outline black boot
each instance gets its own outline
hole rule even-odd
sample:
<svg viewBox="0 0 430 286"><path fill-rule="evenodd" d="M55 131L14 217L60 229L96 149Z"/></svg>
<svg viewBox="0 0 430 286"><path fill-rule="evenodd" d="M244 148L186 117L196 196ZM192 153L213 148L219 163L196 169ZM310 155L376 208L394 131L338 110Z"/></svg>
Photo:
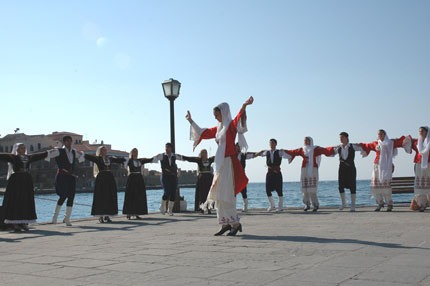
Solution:
<svg viewBox="0 0 430 286"><path fill-rule="evenodd" d="M105 216L104 219L105 222L110 222L108 223L112 222L112 221L109 216Z"/></svg>
<svg viewBox="0 0 430 286"><path fill-rule="evenodd" d="M214 234L214 236L218 236L222 235L227 231L232 229L231 225L225 225L227 226L223 226L220 231Z"/></svg>
<svg viewBox="0 0 430 286"><path fill-rule="evenodd" d="M232 229L227 235L228 236L236 236L236 235L238 231L242 232L242 226L240 223L237 227Z"/></svg>
<svg viewBox="0 0 430 286"><path fill-rule="evenodd" d="M99 221L100 223L104 223L103 217L99 217Z"/></svg>

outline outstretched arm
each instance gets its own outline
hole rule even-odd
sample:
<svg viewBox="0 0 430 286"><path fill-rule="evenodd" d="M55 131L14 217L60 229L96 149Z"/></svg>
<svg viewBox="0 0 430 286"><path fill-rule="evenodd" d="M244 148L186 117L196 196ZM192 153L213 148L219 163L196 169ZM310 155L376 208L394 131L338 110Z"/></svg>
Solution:
<svg viewBox="0 0 430 286"><path fill-rule="evenodd" d="M193 148L193 149L204 139L211 139L216 137L217 127L209 128L200 128L192 119L190 111L187 111L186 119L190 122L190 140L194 141Z"/></svg>
<svg viewBox="0 0 430 286"><path fill-rule="evenodd" d="M182 155L182 159L185 161L197 163L200 161L200 157L191 157Z"/></svg>

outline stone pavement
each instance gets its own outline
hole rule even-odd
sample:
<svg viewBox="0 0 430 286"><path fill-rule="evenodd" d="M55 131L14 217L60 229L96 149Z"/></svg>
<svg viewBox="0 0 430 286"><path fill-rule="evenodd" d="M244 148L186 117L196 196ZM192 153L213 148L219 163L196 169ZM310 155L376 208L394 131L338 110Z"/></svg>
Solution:
<svg viewBox="0 0 430 286"><path fill-rule="evenodd" d="M75 221L72 228L61 225L36 225L27 233L0 232L0 285L7 285L232 285L361 285L430 285L430 213L411 212L407 208L396 207L392 213L383 212L375 213L371 207L357 208L357 213L341 212L334 209L323 209L316 213L306 213L300 210L289 210L282 213L267 213L262 210L253 210L248 214L242 216L243 232L236 237L213 237L218 228L215 215L177 214L173 217L150 214L140 221L135 220L129 221L121 216L115 218L112 224L100 224L94 219Z"/></svg>

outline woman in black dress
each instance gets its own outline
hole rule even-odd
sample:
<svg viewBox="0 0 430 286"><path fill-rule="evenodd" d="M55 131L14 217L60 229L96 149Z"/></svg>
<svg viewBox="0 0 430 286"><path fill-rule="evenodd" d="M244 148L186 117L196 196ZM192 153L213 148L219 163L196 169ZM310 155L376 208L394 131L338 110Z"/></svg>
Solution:
<svg viewBox="0 0 430 286"><path fill-rule="evenodd" d="M124 158L118 158L110 156L107 156L107 149L103 146L99 146L94 157L94 155L85 154L85 159L94 162L94 175L96 178L91 215L100 217L99 218L100 223L111 222L110 216L114 216L118 214L117 191L116 181L111 171L111 163L123 163L127 160Z"/></svg>
<svg viewBox="0 0 430 286"><path fill-rule="evenodd" d="M208 158L207 149L202 149L199 157L192 157L182 156L183 160L190 162L198 163L198 177L196 185L195 200L195 211L200 211L204 214L204 210L200 208L200 205L205 203L213 180L213 175L211 165L214 161L215 156Z"/></svg>
<svg viewBox="0 0 430 286"><path fill-rule="evenodd" d="M28 155L26 153L26 146L22 143L15 143L12 153L0 153L0 160L8 162L9 168L7 176L8 181L3 200L3 208L5 216L5 224L11 224L15 231L25 230L28 231L28 228L27 224L36 222L37 217L35 207L34 194L34 190L32 178L29 172L30 164L43 159L47 157L48 152L35 153Z"/></svg>
<svg viewBox="0 0 430 286"><path fill-rule="evenodd" d="M132 215L136 217L136 219L141 219L138 215L144 215L148 214L147 200L146 189L144 179L142 172L143 167L145 163L150 163L154 160L151 158L144 158L138 159L138 152L137 148L133 148L130 153L129 160L127 163L129 174L127 181L124 201L123 210L123 214L127 214L127 219L131 219Z"/></svg>

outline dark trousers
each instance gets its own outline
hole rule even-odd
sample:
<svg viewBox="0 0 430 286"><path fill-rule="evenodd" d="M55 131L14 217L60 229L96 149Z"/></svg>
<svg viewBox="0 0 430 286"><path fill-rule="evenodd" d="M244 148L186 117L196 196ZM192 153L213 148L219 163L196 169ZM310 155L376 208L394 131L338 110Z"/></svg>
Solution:
<svg viewBox="0 0 430 286"><path fill-rule="evenodd" d="M66 199L67 199L67 201L66 205L70 207L72 207L76 191L76 178L70 175L58 173L56 176L55 181L56 192L59 196L59 199L56 204L62 206Z"/></svg>
<svg viewBox="0 0 430 286"><path fill-rule="evenodd" d="M356 194L356 188L355 186L350 188L348 189L350 189L350 193L352 194ZM344 187L340 187L339 185L339 193L344 193L346 188Z"/></svg>
<svg viewBox="0 0 430 286"><path fill-rule="evenodd" d="M278 197L282 197L283 195L283 182L282 173L272 172L268 172L266 175L266 193L268 197L272 197L272 191L276 191L278 195Z"/></svg>
<svg viewBox="0 0 430 286"><path fill-rule="evenodd" d="M165 200L175 201L176 196L177 182L177 177L176 175L164 174L162 176L162 183L164 191L164 193L162 199Z"/></svg>
<svg viewBox="0 0 430 286"><path fill-rule="evenodd" d="M242 197L243 199L247 199L247 187L245 187L241 192Z"/></svg>

